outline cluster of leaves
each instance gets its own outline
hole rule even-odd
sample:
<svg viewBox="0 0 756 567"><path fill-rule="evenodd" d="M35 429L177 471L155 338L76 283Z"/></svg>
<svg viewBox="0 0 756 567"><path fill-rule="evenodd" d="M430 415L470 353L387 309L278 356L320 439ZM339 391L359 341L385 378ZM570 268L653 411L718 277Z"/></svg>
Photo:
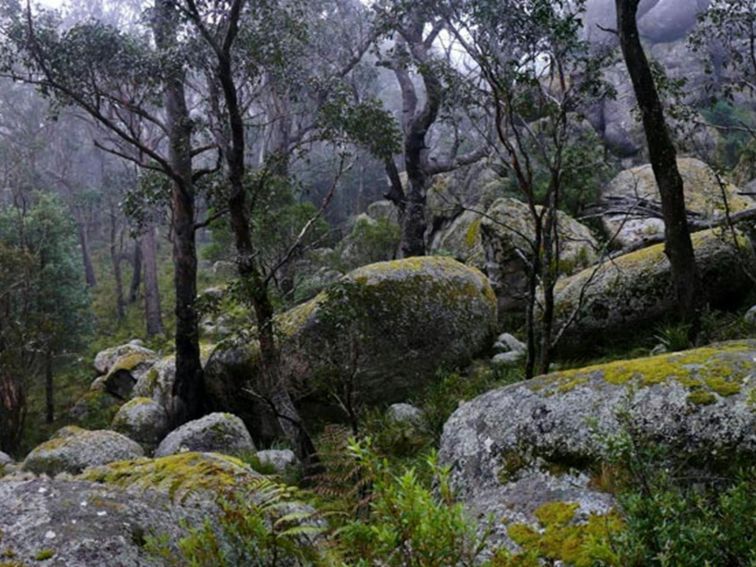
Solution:
<svg viewBox="0 0 756 567"><path fill-rule="evenodd" d="M455 503L449 483L449 471L439 466L435 456L429 457L425 465L435 479L435 490L431 489L420 481L417 471L413 467L397 474L387 461L378 457L371 451L369 442L350 444L349 451L372 481L370 501L365 517L348 522L336 532L338 548L345 564L359 566L379 565L394 566L415 565L425 567L440 565L474 565L485 545L488 534L478 534L475 526L465 515L461 504Z"/></svg>
<svg viewBox="0 0 756 567"><path fill-rule="evenodd" d="M753 513L753 495L756 487L753 464L736 460L724 463L713 454L706 458L684 459L672 451L636 434L628 427L625 432L611 439L608 444L610 457L609 466L615 471L613 482L625 527L612 543L623 565L635 566L694 565L726 565L741 566L752 565L756 557L753 544L753 535L756 531L756 518Z"/></svg>
<svg viewBox="0 0 756 567"><path fill-rule="evenodd" d="M323 529L313 510L296 502L301 500L302 495L297 489L285 486L263 478L255 484L253 492L241 494L230 493L219 501L220 513L215 523L207 520L202 527L190 530L189 535L179 541L177 550L172 546L166 536L151 536L147 538L147 549L167 565L199 567L235 567L240 565L266 567L285 565L301 566L318 564L322 558L322 552L315 544Z"/></svg>

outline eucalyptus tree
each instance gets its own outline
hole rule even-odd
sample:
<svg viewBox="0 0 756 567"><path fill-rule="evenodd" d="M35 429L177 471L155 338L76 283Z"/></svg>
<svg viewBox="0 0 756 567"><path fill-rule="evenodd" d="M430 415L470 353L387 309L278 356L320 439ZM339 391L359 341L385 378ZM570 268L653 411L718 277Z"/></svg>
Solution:
<svg viewBox="0 0 756 567"><path fill-rule="evenodd" d="M581 127L580 113L587 110L593 102L610 91L601 79L601 69L605 56L591 49L580 37L582 3L569 0L472 0L464 2L448 2L444 9L450 30L478 67L483 80L482 93L489 101L494 117L496 139L492 147L505 175L512 180L529 211L528 223L532 228L532 236L526 236L529 248L526 252L528 268L526 314L528 352L526 375L531 378L537 369L542 373L548 372L555 347L567 327L554 329L554 288L561 269L560 252L559 209L564 206L565 183L568 172L568 151L579 142Z"/></svg>
<svg viewBox="0 0 756 567"><path fill-rule="evenodd" d="M390 183L388 198L400 209L402 220L401 254L406 257L424 255L426 251L427 218L426 213L427 193L432 177L479 161L487 155L488 147L484 143L464 154L459 153L461 143L454 141L447 155L431 155L429 131L437 122L444 106L455 70L433 47L447 24L438 8L438 2L431 0L408 2L401 0L381 0L373 5L388 37L394 42L382 56L380 63L393 71L400 90L402 99L401 128L403 135L403 161L407 176L407 187L405 192L394 157L385 158L386 170ZM413 77L413 70L421 77L422 93Z"/></svg>
<svg viewBox="0 0 756 567"><path fill-rule="evenodd" d="M637 14L640 0L616 0L617 22L617 31L622 52L633 86L640 112L648 146L650 160L661 198L665 237L665 252L670 261L672 283L676 294L680 319L690 325L689 338L694 341L700 329L700 318L703 305L702 286L692 243L685 204L684 185L677 164L677 153L664 114L664 109L650 65L641 42L637 24Z"/></svg>
<svg viewBox="0 0 756 567"><path fill-rule="evenodd" d="M55 13L20 8L15 0L4 0L3 68L6 75L35 86L58 105L77 107L88 115L108 138L97 142L98 147L167 177L170 181L170 202L173 224L173 248L176 300L176 378L174 393L178 400L177 422L184 421L201 414L203 402L203 376L200 362L198 320L195 307L197 266L195 232L200 224L195 217L196 182L213 169L196 167L194 161L211 147L199 142L187 103L186 86L187 54L177 35L178 14L172 0L156 0L150 15L154 44L146 31L129 34L94 20L64 28Z"/></svg>
<svg viewBox="0 0 756 567"><path fill-rule="evenodd" d="M272 267L263 264L266 235L259 232L263 225L251 221L259 214L256 208L264 205L266 196L276 184L288 184L291 175L289 165L295 149L337 137L340 130L348 129L364 142L369 127L361 119L377 123L386 116L373 104L345 110L335 92L342 92L337 83L358 63L370 44L363 39L354 51L332 61L329 69L322 69L324 57L318 57L317 46L310 43L309 22L323 16L321 8L329 2L295 2L230 0L223 2L184 0L178 3L180 11L198 39L207 82L206 89L214 139L224 161L228 187L225 202L234 238L242 296L254 309L260 352L260 382L255 393L265 401L302 459L311 464L316 459L314 445L287 389L287 377L281 373L270 284L276 273L289 262L330 201L344 167L342 160L331 188L320 207ZM249 107L260 109L265 121L277 124L273 143L263 143L269 154L256 168L249 168L249 151L259 131L248 125ZM311 109L297 116L297 110L308 103ZM351 124L344 125L344 115L351 118ZM321 120L320 110L325 110L326 120ZM271 111L271 92L276 103Z"/></svg>

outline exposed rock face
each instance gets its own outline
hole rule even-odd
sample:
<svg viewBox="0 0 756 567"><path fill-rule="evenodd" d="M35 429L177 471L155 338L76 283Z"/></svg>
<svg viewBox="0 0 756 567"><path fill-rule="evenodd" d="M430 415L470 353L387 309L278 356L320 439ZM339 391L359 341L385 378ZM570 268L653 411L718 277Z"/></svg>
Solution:
<svg viewBox="0 0 756 567"><path fill-rule="evenodd" d="M359 269L346 276L342 283L284 314L278 319L285 376L289 379L289 388L295 398L328 397L316 378L335 367L351 365L355 340L359 354L358 389L366 403L389 403L402 400L430 380L439 366L461 366L489 346L496 324L496 299L484 275L449 258L425 257L376 264ZM206 368L206 387L217 408L226 408L245 417L253 413L241 394L246 387L254 386L258 371L258 349L255 343L228 342L220 344L211 357Z"/></svg>
<svg viewBox="0 0 756 567"><path fill-rule="evenodd" d="M108 361L109 370L105 375L98 378L92 383L91 390L103 390L121 400L126 400L130 397L135 385L141 377L149 371L158 359L154 352L145 350L146 352L137 351L129 352L112 361Z"/></svg>
<svg viewBox="0 0 756 567"><path fill-rule="evenodd" d="M396 206L391 201L385 200L381 200L373 202L369 205L366 212L369 217L375 220L385 219L396 225L399 225L399 212Z"/></svg>
<svg viewBox="0 0 756 567"><path fill-rule="evenodd" d="M109 373L116 363L122 359L122 363L127 359L123 358L131 355L136 355L135 360L141 361L145 359L156 358L156 353L142 346L141 341L133 341L126 344L110 348L100 352L95 356L94 366L99 375L104 375ZM129 364L123 366L134 366Z"/></svg>
<svg viewBox="0 0 756 567"><path fill-rule="evenodd" d="M239 455L255 452L255 446L249 433L242 420L233 415L225 413L213 413L197 420L186 423L166 436L155 451L155 457L162 457L183 452L215 452L230 455Z"/></svg>
<svg viewBox="0 0 756 567"><path fill-rule="evenodd" d="M534 223L527 205L521 201L511 198L501 198L493 204L480 224L480 232L486 259L486 271L498 297L499 308L503 314L510 310L520 308L524 303L527 292L527 266L523 259L532 256L530 243L534 238ZM598 243L588 228L561 211L558 215L561 248L560 257L563 272L572 273L595 263L597 259Z"/></svg>
<svg viewBox="0 0 756 567"><path fill-rule="evenodd" d="M606 439L622 430L619 415L623 414L634 431L646 435L682 454L753 454L756 450L756 413L751 402L756 388L756 340L724 343L690 351L612 363L552 374L489 392L461 406L445 424L439 456L441 464L451 467L452 486L471 511L482 519L488 513L495 514L498 539L507 541L504 521L535 523L535 508L549 501L576 502L582 514L609 512L612 498L589 487L590 477L573 463L595 462L606 456ZM554 474L554 467L568 463L566 474Z"/></svg>
<svg viewBox="0 0 756 567"><path fill-rule="evenodd" d="M670 264L664 252L664 244L659 244L629 254L623 255L558 282L555 291L555 310L556 328L560 328L579 309L578 315L563 338L571 344L578 341L614 339L653 323L675 312L676 300L671 280ZM706 296L713 306L726 307L735 304L753 285L743 269L756 269L756 262L749 240L740 235L735 243L728 231L711 230L693 234L694 249Z"/></svg>
<svg viewBox="0 0 756 567"><path fill-rule="evenodd" d="M3 536L0 548L7 553L12 553L15 561L12 565L30 565L41 564L59 567L146 567L163 565L162 561L150 555L144 548L144 537L151 534L163 534L174 542L186 535L183 523L200 526L204 516L202 511L176 506L166 496L153 492L143 492L139 495L127 494L121 490L87 481L57 478L38 477L33 479L11 478L0 481L0 532ZM49 557L42 564L40 557Z"/></svg>
<svg viewBox="0 0 756 567"><path fill-rule="evenodd" d="M422 423L424 416L422 410L408 403L399 403L393 404L387 409L387 417L394 422L416 426Z"/></svg>
<svg viewBox="0 0 756 567"><path fill-rule="evenodd" d="M301 468L301 463L292 450L266 450L257 452L256 456L259 462L263 465L271 467L278 474L285 474L292 471L295 471Z"/></svg>
<svg viewBox="0 0 756 567"><path fill-rule="evenodd" d="M471 211L464 211L441 230L434 234L430 244L431 253L439 253L450 254L459 261L482 270L485 268L485 256L480 229L483 216L478 213Z"/></svg>
<svg viewBox="0 0 756 567"><path fill-rule="evenodd" d="M167 412L170 417L172 415L175 407L175 401L173 395L173 386L176 374L175 357L170 356L160 360L147 372L141 377L135 386L132 393L133 397L145 397L153 399L161 405Z"/></svg>
<svg viewBox="0 0 756 567"><path fill-rule="evenodd" d="M0 467L8 465L14 464L14 462L12 458L4 452L0 451Z"/></svg>
<svg viewBox="0 0 756 567"><path fill-rule="evenodd" d="M727 197L727 204L731 212L738 212L756 206L756 202L746 197L738 195L738 189L723 180L721 185L711 167L696 159L682 158L677 161L684 184L687 209L704 219L715 221L724 216L726 209L722 193L723 189ZM630 208L636 203L642 206L644 202L651 202L660 206L661 199L651 166L648 164L623 171L604 188L601 199L610 206L621 198ZM602 218L607 235L614 238L622 248L640 244L647 240L664 236L664 222L659 218L654 218L648 215L635 213L607 215Z"/></svg>
<svg viewBox="0 0 756 567"><path fill-rule="evenodd" d="M62 434L38 446L29 453L22 465L23 470L40 474L55 475L62 472L76 474L89 467L101 465L116 461L137 458L144 455L142 448L134 441L116 432L104 430L96 431L90 431L79 428L67 428Z"/></svg>
<svg viewBox="0 0 756 567"><path fill-rule="evenodd" d="M137 442L147 451L152 451L168 432L169 426L169 419L165 408L157 402L150 398L135 398L123 405L114 418L112 425L113 430L123 434Z"/></svg>
<svg viewBox="0 0 756 567"><path fill-rule="evenodd" d="M756 305L753 305L747 312L744 317L745 322L752 326L756 327Z"/></svg>

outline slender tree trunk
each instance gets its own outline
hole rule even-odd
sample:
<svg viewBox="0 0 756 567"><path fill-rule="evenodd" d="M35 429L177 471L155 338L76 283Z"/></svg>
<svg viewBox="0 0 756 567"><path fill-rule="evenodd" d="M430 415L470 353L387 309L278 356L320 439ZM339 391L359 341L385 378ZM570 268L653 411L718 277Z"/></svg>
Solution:
<svg viewBox="0 0 756 567"><path fill-rule="evenodd" d="M142 262L143 264L141 248L142 247L141 238L137 238L134 243L134 250L132 262L133 267L129 295L129 303L135 303L138 298L141 285L142 275Z"/></svg>
<svg viewBox="0 0 756 567"><path fill-rule="evenodd" d="M45 354L45 382L46 404L46 423L51 424L54 420L54 387L53 364L53 356L52 352L49 348Z"/></svg>
<svg viewBox="0 0 756 567"><path fill-rule="evenodd" d="M110 245L111 264L113 269L116 300L116 313L118 320L122 320L125 316L125 303L123 291L123 280L121 268L121 264L120 251L118 247L118 229L115 211L111 210Z"/></svg>
<svg viewBox="0 0 756 567"><path fill-rule="evenodd" d="M80 222L78 225L79 238L82 254L82 258L85 271L85 278L87 286L91 288L96 287L96 276L91 257L89 246L89 240L85 224Z"/></svg>
<svg viewBox="0 0 756 567"><path fill-rule="evenodd" d="M686 215L683 181L677 166L676 153L665 119L662 105L649 64L640 40L636 20L639 0L616 0L617 22L621 48L631 78L641 114L649 150L650 161L660 193L665 227L665 251L670 261L673 284L677 297L681 320L690 324L690 339L695 340L699 330L702 304L700 275L697 268Z"/></svg>
<svg viewBox="0 0 756 567"><path fill-rule="evenodd" d="M426 218L427 182L427 177L420 162L420 154L413 150L408 150L406 154L407 158L408 188L405 204L401 245L402 257L424 256L426 252L425 237L427 226Z"/></svg>
<svg viewBox="0 0 756 567"><path fill-rule="evenodd" d="M176 425L201 416L204 408L204 380L200 357L198 318L195 306L197 287L197 261L195 237L195 193L193 177L191 142L193 127L186 102L185 83L185 72L180 63L175 63L175 68L166 70L164 90L164 101L169 142L169 159L174 173L172 193L173 228L174 232L173 251L175 275L174 280L176 299L176 328L175 335L176 357L176 378L173 389L177 404L174 420ZM154 28L156 44L164 53L176 48L177 13L173 0L155 0Z"/></svg>
<svg viewBox="0 0 756 567"><path fill-rule="evenodd" d="M162 318L161 301L158 280L156 228L154 225L149 225L144 232L140 241L144 266L144 300L146 327L147 336L151 337L165 333Z"/></svg>
<svg viewBox="0 0 756 567"><path fill-rule="evenodd" d="M218 57L218 78L222 87L228 120L231 139L224 144L229 184L231 188L228 202L232 229L234 233L239 272L245 293L252 303L257 320L260 348L260 364L263 386L262 394L270 404L284 433L294 446L294 450L305 465L311 467L317 463L316 448L289 394L286 381L281 373L280 356L274 330L274 310L270 299L268 286L257 260L247 213L246 192L244 184L245 168L244 156L246 144L245 129L232 70L230 52ZM285 163L279 163L278 167L289 166Z"/></svg>

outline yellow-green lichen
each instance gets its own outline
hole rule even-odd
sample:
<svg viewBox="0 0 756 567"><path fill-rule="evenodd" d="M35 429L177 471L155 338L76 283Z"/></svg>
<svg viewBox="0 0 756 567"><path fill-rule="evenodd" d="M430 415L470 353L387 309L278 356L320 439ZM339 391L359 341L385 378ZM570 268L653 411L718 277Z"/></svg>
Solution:
<svg viewBox="0 0 756 567"><path fill-rule="evenodd" d="M464 241L466 246L471 249L479 242L480 238L481 219L475 219L469 226L466 232Z"/></svg>
<svg viewBox="0 0 756 567"><path fill-rule="evenodd" d="M37 561L45 561L50 559L55 556L55 551L51 549L43 549L36 553L34 559Z"/></svg>
<svg viewBox="0 0 756 567"><path fill-rule="evenodd" d="M549 502L536 509L534 514L539 523L538 527L515 523L507 527L509 537L522 549L514 555L505 551L500 552L493 561L493 565L504 567L519 565L538 565L545 561L551 562L560 561L574 567L591 567L598 564L605 565L619 565L619 559L612 548L611 541L612 537L623 529L623 523L616 511L605 514L590 514L584 522L575 522L575 516L580 506L576 503L558 502Z"/></svg>
<svg viewBox="0 0 756 567"><path fill-rule="evenodd" d="M154 357L148 353L138 352L131 352L117 359L113 366L111 368L108 374L111 375L120 371L132 371L138 366L143 363L152 361Z"/></svg>
<svg viewBox="0 0 756 567"><path fill-rule="evenodd" d="M128 488L151 489L166 493L175 500L182 501L191 494L200 491L218 493L253 482L259 476L239 459L223 455L188 452L155 459L141 459L111 463L105 466L89 469L81 475L81 479Z"/></svg>
<svg viewBox="0 0 756 567"><path fill-rule="evenodd" d="M544 390L548 394L567 392L587 382L592 378L599 378L612 385L621 385L632 382L641 386L649 386L670 380L674 380L691 390L706 392L712 392L724 397L739 394L750 373L752 362L749 353L756 349L756 344L752 341L735 341L682 352L613 362L591 366L584 368L554 373L543 377L533 384L534 389ZM693 400L705 400L710 399L699 392Z"/></svg>

